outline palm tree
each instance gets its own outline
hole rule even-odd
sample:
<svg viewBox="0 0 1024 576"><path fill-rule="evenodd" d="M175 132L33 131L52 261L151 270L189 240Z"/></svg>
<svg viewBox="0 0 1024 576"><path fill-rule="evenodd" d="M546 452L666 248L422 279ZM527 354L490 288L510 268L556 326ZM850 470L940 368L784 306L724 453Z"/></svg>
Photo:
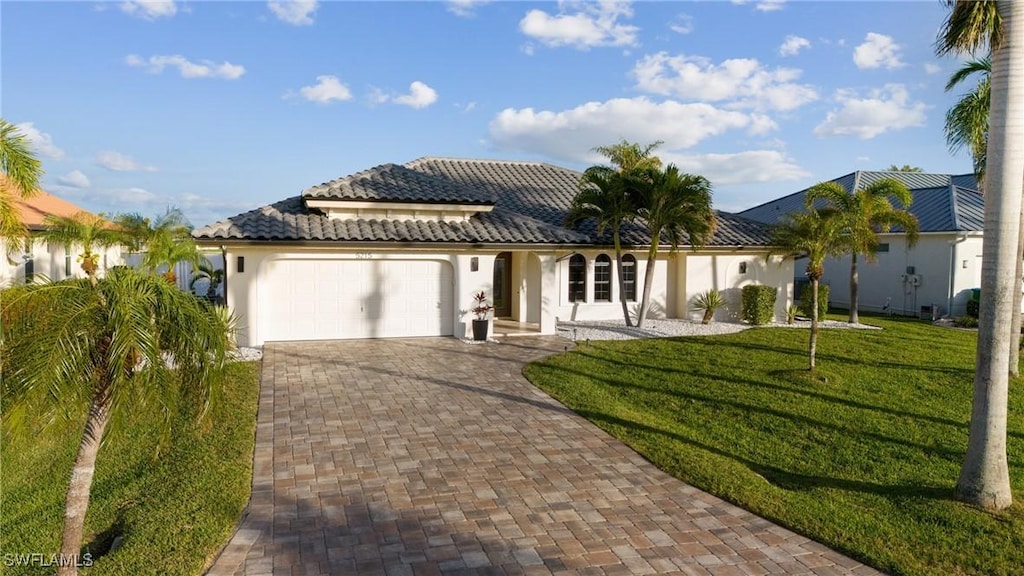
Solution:
<svg viewBox="0 0 1024 576"><path fill-rule="evenodd" d="M835 208L824 208L819 210L809 205L806 211L787 214L780 223L773 227L772 236L772 249L767 258L780 253L787 256L808 258L806 273L811 285L812 294L811 303L811 325L809 341L809 370L814 373L816 365L816 351L819 328L818 305L818 294L819 282L824 274L824 262L828 257L840 254L844 251L841 235L840 214Z"/></svg>
<svg viewBox="0 0 1024 576"><path fill-rule="evenodd" d="M97 250L120 244L121 234L111 222L100 216L84 211L67 217L48 215L44 218L45 229L40 236L50 242L70 248L72 246L80 246L83 252L79 259L81 267L91 282L95 284L99 267Z"/></svg>
<svg viewBox="0 0 1024 576"><path fill-rule="evenodd" d="M218 287L223 281L224 273L224 269L215 269L212 264L207 261L199 264L196 272L190 281L189 288L194 292L196 284L200 281L204 280L208 281L206 296L207 300L212 301L216 298L216 292Z"/></svg>
<svg viewBox="0 0 1024 576"><path fill-rule="evenodd" d="M208 263L201 254L190 234L191 227L181 212L176 209L168 209L165 214L156 219L153 225L145 234L143 244L145 251L142 261L142 268L156 272L166 267L162 274L171 283L177 283L177 276L174 269L178 262L188 262L195 268Z"/></svg>
<svg viewBox="0 0 1024 576"><path fill-rule="evenodd" d="M957 497L988 509L1003 509L1012 503L1006 448L1010 345L1015 346L1020 334L1010 334L1014 307L1020 307L1020 292L1013 294L1020 256L1019 250L1022 214L1021 187L1024 182L1024 4L1015 2L973 2L948 0L951 11L940 36L938 50L940 54L955 52L973 52L987 44L991 54L991 92L985 176L986 188L982 290L987 296L981 301L972 411L967 451L956 487Z"/></svg>
<svg viewBox="0 0 1024 576"><path fill-rule="evenodd" d="M858 256L863 254L870 263L876 261L875 252L878 246L878 232L888 232L894 225L904 229L909 247L916 243L918 235L917 218L905 210L894 207L891 200L895 199L905 208L910 206L913 197L905 185L894 179L883 179L850 194L836 182L822 182L810 188L805 197L808 208L814 206L816 201L823 200L828 207L836 211L845 251L851 255L849 323L859 323L858 306Z"/></svg>
<svg viewBox="0 0 1024 576"><path fill-rule="evenodd" d="M14 205L12 193L23 198L29 198L38 190L43 173L41 163L32 152L30 143L17 129L14 125L0 118L0 170L3 174L0 178L0 239L25 237L26 232Z"/></svg>
<svg viewBox="0 0 1024 576"><path fill-rule="evenodd" d="M150 234L151 230L151 223L149 218L145 217L138 213L126 213L115 215L112 219L121 234L120 244L129 252L135 254L139 253L144 249L146 240Z"/></svg>
<svg viewBox="0 0 1024 576"><path fill-rule="evenodd" d="M991 87L991 57L987 56L969 60L950 77L944 89L949 92L975 74L982 74L981 78L974 88L962 96L958 102L947 111L945 122L945 132L947 144L951 152L957 153L966 147L971 153L975 175L979 185L983 185L984 180Z"/></svg>
<svg viewBox="0 0 1024 576"><path fill-rule="evenodd" d="M579 191L574 198L566 219L566 226L576 228L585 220L592 219L596 220L597 234L602 236L606 228L611 229L616 261L620 300L626 326L632 326L632 321L629 311L624 286L620 233L623 223L633 220L636 213L626 185L628 179L614 169L606 166L592 166L585 171L579 183Z"/></svg>
<svg viewBox="0 0 1024 576"><path fill-rule="evenodd" d="M635 177L635 197L633 201L637 209L637 216L647 228L650 238L643 291L637 327L642 327L650 307L650 295L653 282L656 259L662 241L668 242L673 252L684 242L684 233L692 248L702 247L710 238L715 226L715 216L711 206L711 185L705 177L680 172L675 165L670 164L663 170L648 168Z"/></svg>
<svg viewBox="0 0 1024 576"><path fill-rule="evenodd" d="M222 385L230 342L230 321L191 295L167 284L162 278L127 268L113 269L101 279L70 279L58 283L20 286L6 290L0 312L5 317L1 362L6 368L2 387L5 403L4 424L9 427L24 421L25 413L87 413L66 497L61 553L64 558L78 558L97 455L110 424L129 421L133 410L143 405L163 407L169 417L178 405L195 407L195 416L200 419ZM78 569L73 565L58 568L59 575L75 575Z"/></svg>
<svg viewBox="0 0 1024 576"><path fill-rule="evenodd" d="M918 173L924 172L922 168L905 164L902 166L891 164L885 171L905 172Z"/></svg>
<svg viewBox="0 0 1024 576"><path fill-rule="evenodd" d="M662 163L660 158L652 155L653 151L664 142L658 141L642 146L638 143L633 143L624 139L620 142L612 145L595 147L594 150L607 158L617 168L620 173L628 173L650 169L656 169L661 168Z"/></svg>

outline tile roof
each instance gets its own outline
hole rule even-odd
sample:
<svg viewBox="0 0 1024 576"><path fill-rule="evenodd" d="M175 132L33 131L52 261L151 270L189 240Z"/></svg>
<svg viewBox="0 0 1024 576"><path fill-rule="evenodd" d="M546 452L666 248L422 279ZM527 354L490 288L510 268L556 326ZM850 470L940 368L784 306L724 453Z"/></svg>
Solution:
<svg viewBox="0 0 1024 576"><path fill-rule="evenodd" d="M29 198L22 198L18 193L5 188L4 193L12 196L13 204L17 211L20 219L24 226L30 230L42 230L44 226L44 220L47 215L52 215L62 217L69 217L81 212L89 212L72 203L39 189ZM6 183L6 176L0 173L0 184Z"/></svg>
<svg viewBox="0 0 1024 576"><path fill-rule="evenodd" d="M983 195L975 189L976 183L973 174L958 175L883 171L858 171L832 180L851 192L885 178L895 178L903 182L911 191L913 198L910 210L918 219L921 232L971 231L981 231L983 222ZM737 213L741 216L768 224L775 224L784 214L803 211L806 189Z"/></svg>
<svg viewBox="0 0 1024 576"><path fill-rule="evenodd" d="M201 240L290 241L349 241L538 244L611 244L610 232L598 237L593 221L585 222L577 231L564 227L563 222L578 188L580 173L544 163L436 158L421 158L403 166L385 165L309 189L301 196L287 199L196 230L193 234ZM376 199L386 201L493 203L494 211L477 213L467 220L455 222L433 222L406 220L331 219L317 210L308 209L303 200L311 198ZM762 224L733 214L717 213L718 225L709 246L765 246L771 240L768 228ZM643 246L649 243L649 236L641 225L626 225L621 237L625 245Z"/></svg>
<svg viewBox="0 0 1024 576"><path fill-rule="evenodd" d="M341 178L309 188L301 194L305 198L352 200L365 200L393 202L446 203L456 203L494 205L494 195L488 191L464 186L445 178L438 178L426 173L395 164L385 164Z"/></svg>

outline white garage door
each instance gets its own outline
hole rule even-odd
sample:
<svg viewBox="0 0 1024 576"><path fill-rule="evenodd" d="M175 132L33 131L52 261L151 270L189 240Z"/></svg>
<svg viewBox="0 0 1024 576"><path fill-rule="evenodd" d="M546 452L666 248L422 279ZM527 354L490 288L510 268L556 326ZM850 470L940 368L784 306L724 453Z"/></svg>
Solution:
<svg viewBox="0 0 1024 576"><path fill-rule="evenodd" d="M266 275L261 278L266 288L261 303L263 341L314 340L452 335L453 331L453 276L450 264L438 261L408 260L277 260L269 263Z"/></svg>

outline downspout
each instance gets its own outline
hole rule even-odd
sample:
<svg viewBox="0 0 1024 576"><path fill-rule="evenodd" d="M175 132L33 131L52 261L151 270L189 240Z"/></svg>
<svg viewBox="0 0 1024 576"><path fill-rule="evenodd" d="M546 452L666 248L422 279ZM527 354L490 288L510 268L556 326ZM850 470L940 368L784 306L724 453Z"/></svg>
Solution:
<svg viewBox="0 0 1024 576"><path fill-rule="evenodd" d="M228 269L227 250L226 246L222 245L221 250L223 270L223 283L224 307L229 309L228 296Z"/></svg>
<svg viewBox="0 0 1024 576"><path fill-rule="evenodd" d="M960 238L956 238L951 242L950 263L948 294L948 299L947 316L953 317L953 305L955 296L954 292L955 288L955 277L957 268L956 264L958 260L958 245L966 241L968 238L967 234L963 234Z"/></svg>

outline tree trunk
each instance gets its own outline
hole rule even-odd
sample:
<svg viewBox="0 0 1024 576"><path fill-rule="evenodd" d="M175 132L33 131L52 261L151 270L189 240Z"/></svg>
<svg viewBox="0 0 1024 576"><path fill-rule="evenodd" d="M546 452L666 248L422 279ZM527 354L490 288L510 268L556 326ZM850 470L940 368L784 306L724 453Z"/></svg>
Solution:
<svg viewBox="0 0 1024 576"><path fill-rule="evenodd" d="M661 237L656 237L652 239L652 246L648 253L648 257L645 270L643 293L639 315L636 326L642 328L647 316L650 305L650 297L654 276L655 259L657 254L657 245Z"/></svg>
<svg viewBox="0 0 1024 576"><path fill-rule="evenodd" d="M82 545L85 517L90 497L90 492L95 470L95 462L105 429L110 417L109 395L105 389L95 393L89 412L66 496L64 525L60 556L60 565L57 571L58 576L75 576L78 572L79 553Z"/></svg>
<svg viewBox="0 0 1024 576"><path fill-rule="evenodd" d="M1016 262L1017 268L1014 280L1014 293L1015 297L1010 328L1009 355L1009 373L1011 377L1019 376L1020 349L1022 317L1021 312L1021 295L1024 290L1024 200L1022 200L1022 209L1020 227L1018 235L1018 246Z"/></svg>
<svg viewBox="0 0 1024 576"><path fill-rule="evenodd" d="M811 277L811 284L812 293L811 304L811 323L809 341L809 369L812 374L815 370L816 349L818 333L818 294L819 280L815 277Z"/></svg>
<svg viewBox="0 0 1024 576"><path fill-rule="evenodd" d="M972 410L967 450L956 488L957 498L988 509L1006 509L1012 502L1006 448L1006 436L1009 370L1009 329L1014 301L1019 308L1019 293L1015 298L1013 294L1021 211L1021 187L1024 182L1024 3L1002 1L997 4L1004 28L1003 44L992 53L991 96L985 211L981 300Z"/></svg>
<svg viewBox="0 0 1024 576"><path fill-rule="evenodd" d="M859 323L858 306L858 287L859 283L858 262L858 254L854 251L851 256L850 283L850 300L849 317L848 319L850 323Z"/></svg>
<svg viewBox="0 0 1024 576"><path fill-rule="evenodd" d="M616 263L618 279L619 297L626 326L631 327L633 326L629 311L624 288L621 246L618 226L613 227L613 239L616 258ZM635 286L635 266L634 268L634 288Z"/></svg>

